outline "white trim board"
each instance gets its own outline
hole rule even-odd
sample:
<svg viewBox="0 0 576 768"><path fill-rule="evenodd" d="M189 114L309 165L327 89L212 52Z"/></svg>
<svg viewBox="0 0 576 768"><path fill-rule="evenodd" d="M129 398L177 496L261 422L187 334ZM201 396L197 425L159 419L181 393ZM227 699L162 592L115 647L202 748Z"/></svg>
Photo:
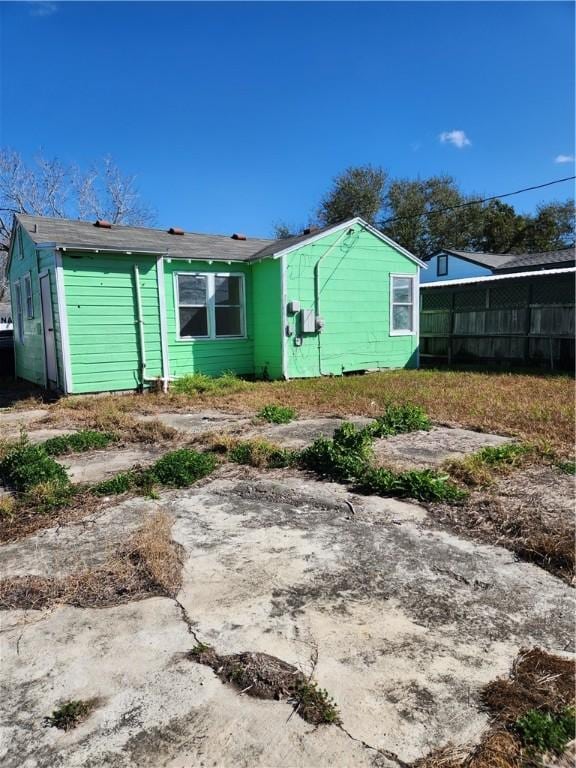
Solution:
<svg viewBox="0 0 576 768"><path fill-rule="evenodd" d="M55 264L55 274L57 298L57 310L59 318L61 351L64 377L63 390L65 394L70 394L73 390L73 386L70 347L67 309L65 296L64 279L61 254L56 250L54 254Z"/></svg>

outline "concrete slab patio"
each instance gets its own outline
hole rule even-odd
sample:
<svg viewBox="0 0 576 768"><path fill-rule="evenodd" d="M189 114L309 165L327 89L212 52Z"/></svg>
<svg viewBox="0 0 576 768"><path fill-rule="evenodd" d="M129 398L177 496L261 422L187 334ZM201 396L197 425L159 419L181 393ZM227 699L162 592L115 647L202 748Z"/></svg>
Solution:
<svg viewBox="0 0 576 768"><path fill-rule="evenodd" d="M0 561L1 574L48 573L56 562L62 573L76 568L70 552L104 552L109 542L117 539L125 522L128 531L159 505L174 515L173 537L185 551L182 589L175 600L161 597L101 610L64 607L42 611L7 611L2 614L4 734L0 758L7 768L62 768L69 766L124 768L214 766L393 766L392 753L407 762L450 740L458 743L477 739L487 720L478 707L478 687L506 671L521 646L536 644L556 652L571 650L574 593L567 585L533 565L517 562L508 550L464 540L434 528L422 506L389 499L355 496L342 486L308 480L303 475L239 468L190 490L162 493L159 502L138 499L112 505L88 528L79 524L59 532L55 529L15 544ZM210 669L184 658L197 639L224 653L259 651L272 654L313 674L337 701L346 733L333 725L314 728L292 715L289 703L252 700L220 682ZM101 697L99 708L82 726L67 733L43 727L42 720L62 699ZM37 557L38 547L49 552L43 561Z"/></svg>

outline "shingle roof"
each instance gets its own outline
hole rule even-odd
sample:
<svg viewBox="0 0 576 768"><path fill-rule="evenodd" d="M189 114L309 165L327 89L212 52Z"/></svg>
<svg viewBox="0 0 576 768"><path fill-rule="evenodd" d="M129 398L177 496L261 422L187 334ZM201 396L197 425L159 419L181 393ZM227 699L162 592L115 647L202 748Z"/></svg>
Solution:
<svg viewBox="0 0 576 768"><path fill-rule="evenodd" d="M438 252L452 254L489 268L495 272L530 269L532 267L544 267L548 265L568 264L575 261L575 247L548 252L517 254L504 254L482 253L445 249Z"/></svg>
<svg viewBox="0 0 576 768"><path fill-rule="evenodd" d="M109 229L94 226L92 222L55 218L39 217L20 214L16 216L35 243L52 242L64 247L96 248L138 252L163 253L177 257L184 257L194 259L207 259L241 261L248 261L267 246L274 245L277 241L259 238L243 240L234 240L231 236L188 233L181 235L172 235L165 230L142 227L114 225Z"/></svg>

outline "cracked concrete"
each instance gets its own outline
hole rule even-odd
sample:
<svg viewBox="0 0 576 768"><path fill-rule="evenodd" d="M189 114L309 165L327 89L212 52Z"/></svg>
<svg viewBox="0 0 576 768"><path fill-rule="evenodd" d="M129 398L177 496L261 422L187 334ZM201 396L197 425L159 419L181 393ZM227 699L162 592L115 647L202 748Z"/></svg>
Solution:
<svg viewBox="0 0 576 768"><path fill-rule="evenodd" d="M308 480L304 475L238 468L190 490L163 492L159 503L139 498L113 505L93 524L49 530L7 548L0 565L3 575L75 570L75 559L100 558L109 546L161 505L175 517L173 537L186 551L182 589L176 600L161 597L101 610L60 607L45 611L10 611L2 614L4 732L0 757L7 768L60 768L78 766L116 768L217 766L392 766L394 753L405 763L450 740L459 743L477 739L487 720L478 707L478 687L506 671L521 646L536 645L563 653L572 644L574 593L568 586L533 565L517 562L507 550L461 539L432 527L422 506L395 500L355 496L342 486ZM198 640L210 644L221 654L249 651L269 653L309 673L316 657L315 678L338 702L345 730L327 726L314 729L295 716L286 702L262 702L242 696L219 681L210 669L186 659L185 654ZM42 720L62 699L101 697L104 704L79 728L66 733L42 727Z"/></svg>
<svg viewBox="0 0 576 768"><path fill-rule="evenodd" d="M390 459L394 462L404 464L409 467L435 467L450 459L457 459L478 451L482 448L490 446L499 446L511 441L511 438L454 427L442 427L436 426L428 431L418 431L375 440L375 451L377 459L383 462Z"/></svg>
<svg viewBox="0 0 576 768"><path fill-rule="evenodd" d="M57 458L58 462L65 467L72 482L77 484L84 483L94 483L111 477L119 473L130 469L138 464L145 466L151 464L166 452L166 447L145 445L131 445L123 448L114 448L64 456Z"/></svg>

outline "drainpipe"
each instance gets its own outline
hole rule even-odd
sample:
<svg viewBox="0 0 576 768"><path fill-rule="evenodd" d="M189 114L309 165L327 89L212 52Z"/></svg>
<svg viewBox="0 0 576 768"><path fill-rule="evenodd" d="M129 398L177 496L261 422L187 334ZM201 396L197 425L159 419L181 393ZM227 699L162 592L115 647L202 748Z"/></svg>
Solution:
<svg viewBox="0 0 576 768"><path fill-rule="evenodd" d="M135 263L133 270L134 277L137 315L137 320L139 331L141 379L143 387L145 382L153 382L157 381L157 377L150 377L146 376L146 366L147 368L145 341L143 313L142 312L142 303L140 285L139 267Z"/></svg>
<svg viewBox="0 0 576 768"><path fill-rule="evenodd" d="M315 314L317 319L320 315L320 289L319 285L320 275L320 265L327 255L333 251L343 238L346 235L353 231L353 227L351 227L344 230L334 243L319 257L314 266L314 284L315 306ZM319 375L326 375L322 370L321 337L321 330L317 330L318 346Z"/></svg>

